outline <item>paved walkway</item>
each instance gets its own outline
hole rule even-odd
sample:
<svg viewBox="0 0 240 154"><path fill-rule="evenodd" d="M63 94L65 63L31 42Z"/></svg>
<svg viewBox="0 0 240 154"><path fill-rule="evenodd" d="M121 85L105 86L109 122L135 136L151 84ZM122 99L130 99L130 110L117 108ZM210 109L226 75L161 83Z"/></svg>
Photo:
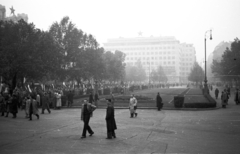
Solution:
<svg viewBox="0 0 240 154"><path fill-rule="evenodd" d="M226 109L199 111L188 111L164 110L159 112L155 110L138 110L139 116L136 118L129 118L129 111L126 109L115 109L115 115L118 129L116 130L117 138L112 140L106 140L106 125L104 120L106 112L104 109L98 109L94 111L94 115L91 119L90 124L95 133L92 137L88 137L80 140L83 124L80 120L80 109L72 109L52 110L51 114L44 113L38 121L35 116L31 122L24 118L24 112L21 110L16 119L0 117L0 154L22 153L27 154L41 154L50 153L54 154L83 153L156 153L214 153L218 154L235 153L239 153L240 149L240 105L236 106L231 100Z"/></svg>

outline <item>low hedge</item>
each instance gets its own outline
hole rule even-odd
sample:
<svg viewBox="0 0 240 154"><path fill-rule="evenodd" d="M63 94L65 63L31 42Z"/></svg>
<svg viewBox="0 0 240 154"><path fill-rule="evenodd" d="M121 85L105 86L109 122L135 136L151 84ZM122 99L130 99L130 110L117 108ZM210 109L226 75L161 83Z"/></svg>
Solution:
<svg viewBox="0 0 240 154"><path fill-rule="evenodd" d="M196 103L184 103L184 107L187 108L212 108L216 107L216 104L215 103L203 102L198 102Z"/></svg>

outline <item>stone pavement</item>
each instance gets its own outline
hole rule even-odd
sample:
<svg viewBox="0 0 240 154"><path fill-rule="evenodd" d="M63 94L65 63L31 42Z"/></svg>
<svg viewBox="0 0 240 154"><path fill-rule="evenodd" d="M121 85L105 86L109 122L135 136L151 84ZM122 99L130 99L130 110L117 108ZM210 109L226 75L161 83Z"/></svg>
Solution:
<svg viewBox="0 0 240 154"><path fill-rule="evenodd" d="M50 153L54 154L95 153L180 153L215 153L213 154L239 153L240 149L240 106L235 105L231 100L226 109L199 111L165 110L159 112L155 110L148 110L142 109L138 110L138 117L134 118L129 118L129 111L126 109L115 109L115 116L118 128L116 131L117 138L110 140L105 139L106 137L105 109L98 109L94 111L94 115L90 122L90 125L95 133L92 137L88 137L85 139L80 139L82 131L83 124L80 120L80 109L70 109L52 110L51 114L46 113L40 116L39 121L35 116L31 122L24 118L24 112L20 110L17 119L0 117L0 154L7 154L17 153L26 154L43 154Z"/></svg>

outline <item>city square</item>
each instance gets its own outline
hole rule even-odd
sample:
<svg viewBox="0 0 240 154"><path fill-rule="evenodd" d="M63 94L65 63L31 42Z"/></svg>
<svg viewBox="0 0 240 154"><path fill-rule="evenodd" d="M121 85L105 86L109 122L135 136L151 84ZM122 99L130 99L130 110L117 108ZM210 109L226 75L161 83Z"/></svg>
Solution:
<svg viewBox="0 0 240 154"><path fill-rule="evenodd" d="M30 122L25 117L24 111L20 111L16 119L0 117L1 126L0 127L1 136L0 143L0 152L3 153L51 153L55 154L60 153L217 153L221 154L228 153L236 153L240 150L238 144L240 140L240 106L235 105L232 96L226 109L221 108L220 99L216 108L208 109L190 109L186 110L164 109L160 111L156 109L137 109L138 117L134 118L129 118L129 111L127 108L119 109L115 109L115 117L117 125L116 134L117 138L110 140L106 140L106 124L105 119L106 113L106 109L102 108L94 110L93 116L89 122L94 132L93 136L89 136L85 139L80 138L82 133L83 123L80 119L81 109L76 107L71 109L63 108L60 110L52 110L51 114L46 113L40 115L40 119L35 118Z"/></svg>
<svg viewBox="0 0 240 154"><path fill-rule="evenodd" d="M89 1L83 0L66 1L62 0L23 0L0 0L0 154L76 154L80 153L125 154L183 153L236 154L240 153L240 39L240 8L240 1L234 0L170 0L130 0L93 0Z"/></svg>

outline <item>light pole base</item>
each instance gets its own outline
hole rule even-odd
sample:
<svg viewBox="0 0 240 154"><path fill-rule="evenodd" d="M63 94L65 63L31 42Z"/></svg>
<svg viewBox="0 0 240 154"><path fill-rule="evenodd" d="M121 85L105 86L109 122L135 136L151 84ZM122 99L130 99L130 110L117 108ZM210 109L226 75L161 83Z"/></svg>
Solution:
<svg viewBox="0 0 240 154"><path fill-rule="evenodd" d="M205 82L204 85L203 94L209 94L209 89L207 84Z"/></svg>

